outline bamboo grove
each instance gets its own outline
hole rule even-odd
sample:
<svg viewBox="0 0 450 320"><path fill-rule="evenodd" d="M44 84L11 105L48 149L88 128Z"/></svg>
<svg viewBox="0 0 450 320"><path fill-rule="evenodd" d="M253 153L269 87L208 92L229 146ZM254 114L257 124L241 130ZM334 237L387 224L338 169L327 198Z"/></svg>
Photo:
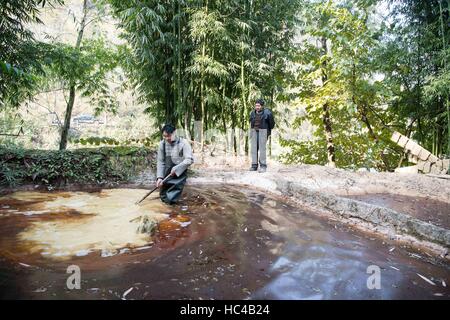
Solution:
<svg viewBox="0 0 450 320"><path fill-rule="evenodd" d="M199 128L202 147L205 138L203 133L211 129L226 132L231 129L247 130L249 114L257 98L263 98L278 119L277 132L292 132L308 121L314 126L312 138L303 140L287 136L280 137L278 143L288 151L279 158L288 163L304 163L327 164L340 167L374 167L380 170L391 170L405 162L406 156L388 140L394 130L415 140L438 157L450 157L450 55L449 0L164 0L80 0L84 8L77 31L79 41L75 43L36 42L26 24L39 23L39 13L43 6L65 6L64 0L8 0L1 3L0 62L0 113L9 108L17 108L54 83L63 83L68 92L59 148L66 149L72 109L76 108L75 95L89 97L94 111L115 112L120 106L108 84L111 72L118 69L125 72L124 85L136 94L148 117L158 126L169 122L191 134ZM115 30L122 37L123 45L113 45L102 39L88 38L83 32L85 18L96 20L95 14L112 16L117 23Z"/></svg>
<svg viewBox="0 0 450 320"><path fill-rule="evenodd" d="M286 73L287 58L294 33L295 16L299 2L288 0L276 0L224 1L220 0L144 1L121 1L110 1L125 31L123 35L129 44L130 52L127 67L142 100L150 105L146 110L160 122L169 122L192 132L195 120L203 123L202 129L217 128L226 132L228 127L246 129L248 116L256 98L261 97L267 100L270 105L281 90L279 80Z"/></svg>

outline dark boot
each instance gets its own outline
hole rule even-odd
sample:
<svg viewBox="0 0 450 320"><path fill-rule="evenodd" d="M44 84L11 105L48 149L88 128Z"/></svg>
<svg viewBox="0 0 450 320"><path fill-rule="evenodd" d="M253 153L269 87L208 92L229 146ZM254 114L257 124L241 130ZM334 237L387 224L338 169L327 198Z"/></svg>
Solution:
<svg viewBox="0 0 450 320"><path fill-rule="evenodd" d="M187 179L187 177L186 170L182 175L178 177L174 177L170 179L165 183L163 185L160 189L160 199L164 202L168 204L176 204L182 193L185 184Z"/></svg>

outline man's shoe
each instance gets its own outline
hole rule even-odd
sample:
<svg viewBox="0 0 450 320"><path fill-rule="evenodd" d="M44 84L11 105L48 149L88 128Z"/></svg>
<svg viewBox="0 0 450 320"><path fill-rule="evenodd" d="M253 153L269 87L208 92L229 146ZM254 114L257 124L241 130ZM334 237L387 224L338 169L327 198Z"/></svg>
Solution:
<svg viewBox="0 0 450 320"><path fill-rule="evenodd" d="M264 167L259 167L261 168L257 171L260 173L266 172L266 168Z"/></svg>
<svg viewBox="0 0 450 320"><path fill-rule="evenodd" d="M257 167L252 167L248 170L251 171L257 171Z"/></svg>

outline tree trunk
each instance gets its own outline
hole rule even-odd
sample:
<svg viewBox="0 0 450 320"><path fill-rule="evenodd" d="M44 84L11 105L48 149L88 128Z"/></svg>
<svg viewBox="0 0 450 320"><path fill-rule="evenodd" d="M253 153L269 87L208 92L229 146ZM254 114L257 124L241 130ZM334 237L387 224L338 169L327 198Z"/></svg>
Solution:
<svg viewBox="0 0 450 320"><path fill-rule="evenodd" d="M240 126L243 131L244 129L245 113L247 108L245 91L246 87L245 84L245 74L244 61L245 57L244 56L244 50L242 47L241 54L241 92L242 106L240 116L240 122L241 122ZM245 139L244 150L244 154L247 155L247 139Z"/></svg>
<svg viewBox="0 0 450 320"><path fill-rule="evenodd" d="M450 104L449 100L448 91L444 98L447 115L447 157L450 158ZM440 17L440 23L442 35L443 52L444 51L445 53L446 49L445 29L443 15L442 0L439 1ZM445 58L443 54L443 58L442 62L444 70L446 69L447 60ZM450 10L450 2L448 3L449 7L448 9ZM447 173L450 173L450 167L448 171Z"/></svg>
<svg viewBox="0 0 450 320"><path fill-rule="evenodd" d="M173 125L176 125L176 120L174 106L173 101L174 103L174 97L173 97L171 85L172 85L172 66L167 63L166 62L165 69L167 77L165 81L165 119L166 123L169 123Z"/></svg>
<svg viewBox="0 0 450 320"><path fill-rule="evenodd" d="M328 103L324 103L322 107L323 111L323 119L322 119L324 127L327 146L327 152L328 166L332 167L336 167L335 160L335 148L333 140L332 126ZM325 86L328 78L326 71L327 64L327 60L325 58L322 63L322 85ZM321 42L323 51L326 56L327 53L327 38L321 38Z"/></svg>
<svg viewBox="0 0 450 320"><path fill-rule="evenodd" d="M236 113L233 109L230 113L231 118L232 130L232 135L233 151L235 156L237 156L237 147L236 134L237 116L237 111Z"/></svg>
<svg viewBox="0 0 450 320"><path fill-rule="evenodd" d="M202 65L201 75L200 88L200 94L201 114L201 118L200 139L200 144L201 148L202 160L203 162L204 141L205 109L204 85L204 66ZM206 37L204 37L202 45L202 61L204 61L204 58L206 54L206 41L207 41ZM205 11L207 15L208 13L208 0L207 0L205 6Z"/></svg>
<svg viewBox="0 0 450 320"><path fill-rule="evenodd" d="M221 114L223 129L224 134L225 138L225 152L227 155L229 147L228 142L227 129L225 113L225 108L226 106L224 102L225 101L226 93L226 82L224 81L222 85L222 105Z"/></svg>
<svg viewBox="0 0 450 320"><path fill-rule="evenodd" d="M327 152L328 166L332 167L336 167L335 160L335 150L332 133L332 127L331 120L329 112L329 107L327 103L326 102L323 106L323 122L325 131L325 135L327 144Z"/></svg>
<svg viewBox="0 0 450 320"><path fill-rule="evenodd" d="M69 87L69 99L66 107L65 120L64 125L61 132L61 136L59 150L66 150L67 144L68 132L70 128L71 117L74 104L75 100L75 96L76 90L75 85L76 85L74 81L71 81ZM84 0L83 5L83 16L82 18L75 48L79 51L81 44L82 40L88 12L87 0Z"/></svg>

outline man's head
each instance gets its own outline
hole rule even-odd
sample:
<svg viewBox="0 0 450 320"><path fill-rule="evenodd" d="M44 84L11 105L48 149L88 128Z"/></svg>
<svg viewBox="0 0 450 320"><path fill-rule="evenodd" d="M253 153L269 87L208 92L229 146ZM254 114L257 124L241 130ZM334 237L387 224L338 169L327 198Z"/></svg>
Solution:
<svg viewBox="0 0 450 320"><path fill-rule="evenodd" d="M165 124L161 130L162 131L163 139L169 143L170 143L175 140L176 136L175 137L175 132L176 128L173 125L169 124Z"/></svg>
<svg viewBox="0 0 450 320"><path fill-rule="evenodd" d="M264 108L264 100L262 99L257 99L255 103L255 110L259 112L261 110Z"/></svg>

